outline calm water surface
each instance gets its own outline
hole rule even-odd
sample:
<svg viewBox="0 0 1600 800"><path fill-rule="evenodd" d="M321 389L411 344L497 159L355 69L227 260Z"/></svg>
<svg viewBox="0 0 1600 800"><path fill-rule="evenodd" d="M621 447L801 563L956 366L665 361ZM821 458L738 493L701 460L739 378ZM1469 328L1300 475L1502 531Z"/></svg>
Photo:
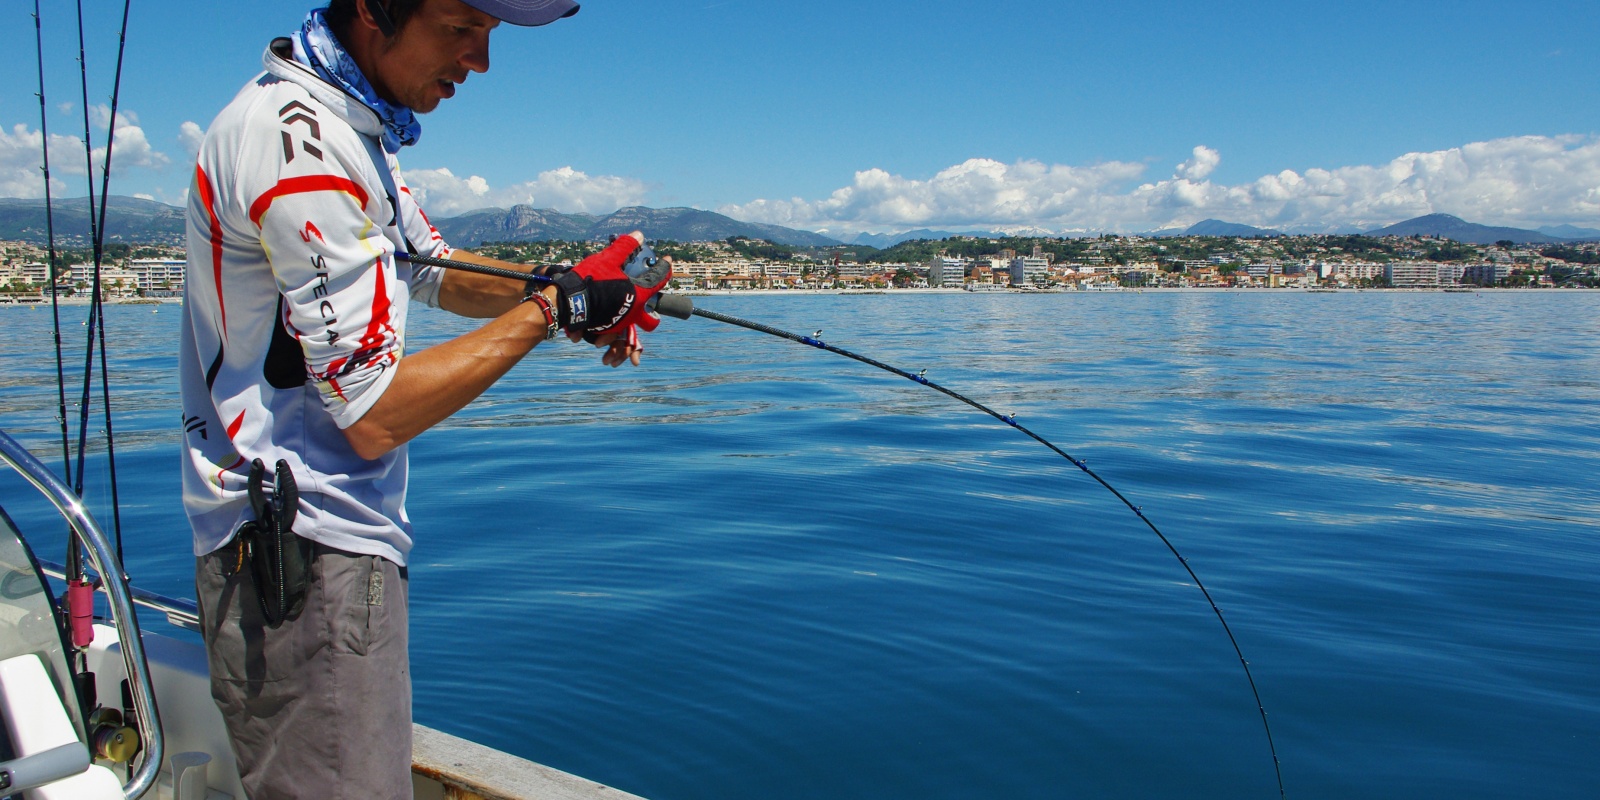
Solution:
<svg viewBox="0 0 1600 800"><path fill-rule="evenodd" d="M1222 630L1178 563L1126 508L1064 460L1008 428L920 386L812 349L700 319L663 324L644 370L609 370L581 346L538 352L477 404L413 444L413 657L418 721L659 800L682 798L1275 797L1271 758L1249 688ZM1600 482L1600 293L1212 293L699 297L701 306L805 333L915 371L988 403L1090 463L1161 525L1215 594L1250 660L1273 726L1289 795L1297 798L1600 797ZM177 504L176 306L109 308L123 524L136 583L155 592L192 595L187 529ZM61 462L48 310L0 309L0 424L53 465ZM57 527L9 473L0 495L46 556L60 560ZM469 329L461 320L421 312L414 348ZM82 307L63 309L72 364L81 364ZM109 519L103 459L88 475L98 514Z"/></svg>

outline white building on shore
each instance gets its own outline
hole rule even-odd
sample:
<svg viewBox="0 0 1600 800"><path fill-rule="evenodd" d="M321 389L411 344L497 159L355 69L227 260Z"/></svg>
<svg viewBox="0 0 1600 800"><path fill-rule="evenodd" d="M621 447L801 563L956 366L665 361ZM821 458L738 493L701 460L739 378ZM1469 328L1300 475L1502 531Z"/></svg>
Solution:
<svg viewBox="0 0 1600 800"><path fill-rule="evenodd" d="M184 287L185 277L185 261L181 259L131 259L126 270L133 275L136 288L143 294L147 296L168 292L181 293Z"/></svg>
<svg viewBox="0 0 1600 800"><path fill-rule="evenodd" d="M1385 266L1384 276L1391 288L1437 288L1441 285L1439 265L1434 262L1424 262L1407 261L1403 262L1391 262Z"/></svg>

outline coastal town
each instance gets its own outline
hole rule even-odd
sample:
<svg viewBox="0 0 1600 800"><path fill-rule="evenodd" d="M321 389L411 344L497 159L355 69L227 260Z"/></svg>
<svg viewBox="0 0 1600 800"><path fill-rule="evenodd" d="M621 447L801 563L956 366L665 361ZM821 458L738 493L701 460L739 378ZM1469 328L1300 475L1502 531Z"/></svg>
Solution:
<svg viewBox="0 0 1600 800"><path fill-rule="evenodd" d="M1600 243L1522 244L1505 241L1480 246L1429 236L1387 237L1344 235L1249 238L1188 236L1163 238L1109 235L1095 238L952 238L903 242L887 249L841 246L821 248L792 247L744 237L708 242L656 242L656 250L675 259L675 291L837 291L943 290L1032 292L1181 288L1270 289L1319 289L1600 288ZM109 301L163 300L182 297L185 250L165 245L113 245L101 255L100 284ZM50 297L49 251L26 242L0 242L0 303L41 303ZM570 265L598 246L593 242L534 241L484 244L474 252L517 263ZM86 250L57 251L56 294L70 298L86 298L94 282L93 254Z"/></svg>

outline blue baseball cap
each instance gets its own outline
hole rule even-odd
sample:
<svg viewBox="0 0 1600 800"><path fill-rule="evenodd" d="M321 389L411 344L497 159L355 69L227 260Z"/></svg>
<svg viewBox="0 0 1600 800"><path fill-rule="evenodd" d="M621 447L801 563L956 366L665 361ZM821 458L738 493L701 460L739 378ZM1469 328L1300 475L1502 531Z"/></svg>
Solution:
<svg viewBox="0 0 1600 800"><path fill-rule="evenodd" d="M504 22L520 26L540 26L576 14L579 10L579 4L570 0L462 0L465 4L490 15Z"/></svg>

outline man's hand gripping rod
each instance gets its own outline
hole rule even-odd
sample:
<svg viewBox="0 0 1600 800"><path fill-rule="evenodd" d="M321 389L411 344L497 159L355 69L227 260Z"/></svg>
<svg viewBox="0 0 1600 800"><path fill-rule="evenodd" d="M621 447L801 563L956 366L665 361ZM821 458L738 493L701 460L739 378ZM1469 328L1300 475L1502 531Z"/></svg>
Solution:
<svg viewBox="0 0 1600 800"><path fill-rule="evenodd" d="M532 280L550 284L554 279L544 275L448 259L442 259L400 252L395 252L395 259L421 265L451 269L525 282ZM657 293L646 303L649 309L663 315L679 319L688 319L696 313L692 301L688 296ZM630 276L641 273L650 266L648 261L656 257L648 246L643 246L622 269Z"/></svg>

